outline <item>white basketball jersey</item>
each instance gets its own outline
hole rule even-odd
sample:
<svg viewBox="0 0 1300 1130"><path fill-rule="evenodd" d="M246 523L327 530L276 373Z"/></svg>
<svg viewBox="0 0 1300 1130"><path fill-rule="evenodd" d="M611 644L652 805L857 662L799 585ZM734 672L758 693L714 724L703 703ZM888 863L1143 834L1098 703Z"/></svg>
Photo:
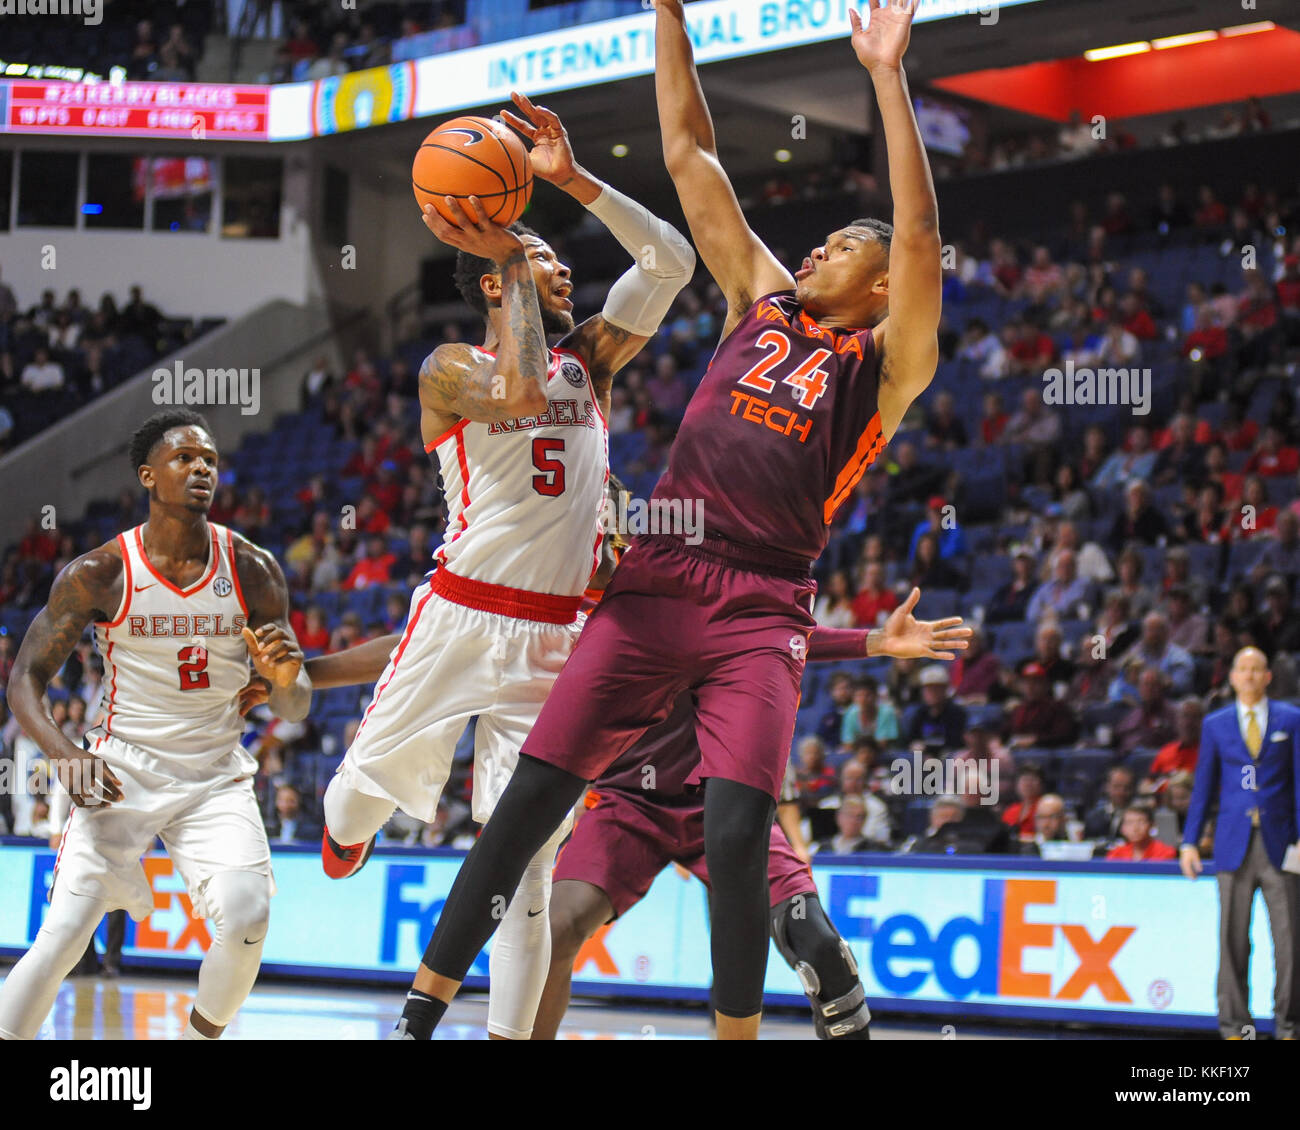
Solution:
<svg viewBox="0 0 1300 1130"><path fill-rule="evenodd" d="M550 405L541 415L491 423L462 420L425 448L438 454L449 516L445 537L434 558L456 576L530 592L580 597L598 563L602 533L600 520L608 475L608 432L584 362L575 352L552 349L547 390Z"/></svg>
<svg viewBox="0 0 1300 1130"><path fill-rule="evenodd" d="M100 726L92 734L91 751L108 756L112 742L97 748L96 734L104 731L163 760L199 769L229 754L237 746L244 727L236 698L249 679L249 654L241 633L249 618L236 572L232 533L224 527L211 523L210 560L199 580L182 590L156 572L145 554L140 526L118 536L124 563L123 600L113 621L96 623L96 642L105 664Z"/></svg>

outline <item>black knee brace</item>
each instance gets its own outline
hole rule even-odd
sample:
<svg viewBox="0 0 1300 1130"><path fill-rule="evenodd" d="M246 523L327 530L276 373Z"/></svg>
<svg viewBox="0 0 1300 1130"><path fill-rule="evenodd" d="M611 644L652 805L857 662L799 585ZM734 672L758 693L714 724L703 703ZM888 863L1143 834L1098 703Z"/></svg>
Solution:
<svg viewBox="0 0 1300 1130"><path fill-rule="evenodd" d="M816 894L795 895L771 908L771 933L778 950L799 978L812 1007L818 1039L869 1039L870 1013L852 952L826 915Z"/></svg>

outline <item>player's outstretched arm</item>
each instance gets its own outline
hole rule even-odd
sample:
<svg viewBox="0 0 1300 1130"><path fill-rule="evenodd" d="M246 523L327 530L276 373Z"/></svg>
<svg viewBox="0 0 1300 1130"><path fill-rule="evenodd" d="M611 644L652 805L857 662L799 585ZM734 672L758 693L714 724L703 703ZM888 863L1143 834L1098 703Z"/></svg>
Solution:
<svg viewBox="0 0 1300 1130"><path fill-rule="evenodd" d="M248 609L249 624L242 632L256 673L270 682L269 706L276 715L289 721L299 721L306 717L310 708L312 686L303 667L304 657L288 620L289 606L287 585L279 565L269 552L236 535L235 553L238 578Z"/></svg>
<svg viewBox="0 0 1300 1130"><path fill-rule="evenodd" d="M600 220L636 262L614 285L601 313L587 320L559 344L583 356L607 415L608 395L613 375L633 359L658 328L678 293L691 280L697 259L688 241L673 227L625 195L592 175L576 161L566 130L559 116L545 107L537 106L517 91L511 96L522 117L506 110L499 117L531 141L530 160L536 178L550 182L574 198Z"/></svg>
<svg viewBox="0 0 1300 1130"><path fill-rule="evenodd" d="M713 125L699 82L681 0L656 0L656 95L666 169L673 180L694 241L705 264L728 300L729 314L724 330L724 337L756 299L763 294L794 289L794 279L748 226L731 184L718 159Z"/></svg>
<svg viewBox="0 0 1300 1130"><path fill-rule="evenodd" d="M913 400L929 385L937 366L942 287L938 208L931 173L912 107L902 60L909 42L911 25L919 0L868 0L869 23L865 24L856 10L850 10L853 49L871 76L887 147L894 227L889 262L889 315L876 332L881 357L879 403L883 435L891 437Z"/></svg>
<svg viewBox="0 0 1300 1130"><path fill-rule="evenodd" d="M420 370L419 393L423 412L443 418L454 417L489 422L542 413L548 405L547 386L550 358L529 256L533 254L515 234L488 219L477 197L469 197L470 215L450 196L444 198L447 208L460 217L460 227L445 221L431 204L425 205L423 215L425 225L447 244L493 262L499 269L501 316L498 323L499 339L495 357L466 344L441 345L426 359ZM434 426L431 435L446 429Z"/></svg>
<svg viewBox="0 0 1300 1130"><path fill-rule="evenodd" d="M381 676L394 649L402 639L399 633L388 634L333 654L306 659L306 670L314 689L323 689L373 683Z"/></svg>
<svg viewBox="0 0 1300 1130"><path fill-rule="evenodd" d="M868 657L955 659L955 652L967 649L972 630L965 627L961 616L932 621L916 620L913 611L920 597L920 590L914 587L909 595L888 618L884 627L870 630L818 628L811 635L808 648L808 661L839 661Z"/></svg>
<svg viewBox="0 0 1300 1130"><path fill-rule="evenodd" d="M99 548L71 562L59 574L51 589L49 601L27 630L14 663L7 689L7 702L21 726L52 763L77 806L122 800L121 783L104 762L67 739L45 708L44 696L49 683L63 666L89 622L110 620L122 600L123 560L107 548Z"/></svg>

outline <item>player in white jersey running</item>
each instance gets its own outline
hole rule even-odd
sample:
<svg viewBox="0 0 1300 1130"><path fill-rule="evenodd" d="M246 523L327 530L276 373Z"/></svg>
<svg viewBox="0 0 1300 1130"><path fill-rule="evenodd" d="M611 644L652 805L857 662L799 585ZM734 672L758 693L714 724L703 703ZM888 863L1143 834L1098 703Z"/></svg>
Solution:
<svg viewBox="0 0 1300 1130"><path fill-rule="evenodd" d="M133 434L128 454L150 501L148 521L68 564L55 581L48 602L26 633L7 688L13 715L55 766L73 801L56 864L49 910L32 946L0 986L0 1039L33 1039L104 913L120 907L142 922L155 905L140 859L159 836L186 883L193 916L211 920L213 941L200 966L197 995L183 1039L216 1039L235 1016L256 979L274 886L268 843L253 790L256 761L241 746L240 693L250 680L249 659L271 685L270 706L281 718L305 718L312 697L300 650L288 624L288 592L281 570L269 553L207 518L217 480L218 458L208 425L196 412L178 409L156 413ZM100 717L78 749L53 722L43 698L47 687L91 622L105 666Z"/></svg>
<svg viewBox="0 0 1300 1130"><path fill-rule="evenodd" d="M503 114L530 142L533 173L570 194L598 217L637 262L613 285L602 312L574 328L571 273L545 241L520 223L505 228L487 220L479 202L471 196L469 215L449 196L445 201L462 222L453 227L428 204L423 221L441 240L460 250L455 278L465 300L486 319L484 343L442 345L421 365L419 386L423 442L439 463L449 510L448 527L433 576L413 593L407 627L379 682L350 749L326 792L322 861L328 875L344 879L365 864L377 833L397 806L420 820L433 821L459 737L476 716L473 817L485 823L514 770L524 740L579 634L579 606L598 559L608 463L607 417L612 376L640 351L694 271L695 253L676 230L577 165L559 117L515 94L514 103L529 120ZM548 897L558 834L536 854L505 913L490 963L489 1035L527 1040L549 965ZM553 350L547 348L547 334L565 335Z"/></svg>

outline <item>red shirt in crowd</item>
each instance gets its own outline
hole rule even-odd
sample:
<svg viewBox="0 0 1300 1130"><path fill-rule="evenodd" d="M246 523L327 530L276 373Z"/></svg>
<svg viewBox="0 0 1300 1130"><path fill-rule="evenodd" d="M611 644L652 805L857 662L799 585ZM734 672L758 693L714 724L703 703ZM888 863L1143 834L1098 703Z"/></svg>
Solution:
<svg viewBox="0 0 1300 1130"><path fill-rule="evenodd" d="M1158 335L1158 330L1156 324L1149 313L1144 309L1140 309L1124 322L1124 328L1140 340L1154 340Z"/></svg>
<svg viewBox="0 0 1300 1130"><path fill-rule="evenodd" d="M1171 846L1149 837L1144 844L1122 844L1109 851L1105 858L1109 861L1132 861L1136 862L1169 861L1176 859L1176 852Z"/></svg>
<svg viewBox="0 0 1300 1130"><path fill-rule="evenodd" d="M1176 772L1194 772L1198 761L1199 744L1185 745L1175 740L1161 747L1151 765L1147 775L1153 778L1170 775Z"/></svg>
<svg viewBox="0 0 1300 1130"><path fill-rule="evenodd" d="M898 597L891 591L886 589L876 593L864 589L858 593L852 602L851 607L856 625L860 627L876 627L881 611L888 615L899 605Z"/></svg>
<svg viewBox="0 0 1300 1130"><path fill-rule="evenodd" d="M1003 814L1002 819L1004 823L1014 828L1020 837L1029 837L1035 834L1035 819L1038 800L1036 799L1027 805L1024 801L1019 801L1009 806Z"/></svg>
<svg viewBox="0 0 1300 1130"><path fill-rule="evenodd" d="M379 584L387 584L390 580L391 569L396 557L389 552L376 557L366 557L357 562L341 586L347 590Z"/></svg>
<svg viewBox="0 0 1300 1130"><path fill-rule="evenodd" d="M1245 473L1271 477L1295 474L1300 465L1300 449L1289 447L1282 447L1272 454L1258 451L1252 454L1245 467Z"/></svg>
<svg viewBox="0 0 1300 1130"><path fill-rule="evenodd" d="M1003 412L994 416L983 418L981 422L981 435L984 444L990 446L998 442L1010 417L1007 413Z"/></svg>
<svg viewBox="0 0 1300 1130"><path fill-rule="evenodd" d="M1221 327L1216 326L1194 330L1186 336L1182 353L1188 357L1194 349L1199 349L1206 359L1216 359L1226 354L1228 342L1226 331Z"/></svg>

